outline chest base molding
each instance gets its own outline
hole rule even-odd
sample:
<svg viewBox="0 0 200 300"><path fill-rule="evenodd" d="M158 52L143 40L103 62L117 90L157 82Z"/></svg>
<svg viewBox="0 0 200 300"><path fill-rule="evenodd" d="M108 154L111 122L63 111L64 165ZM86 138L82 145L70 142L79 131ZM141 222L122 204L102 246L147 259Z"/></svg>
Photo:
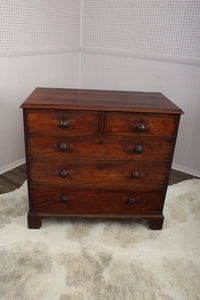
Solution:
<svg viewBox="0 0 200 300"><path fill-rule="evenodd" d="M143 220L147 221L147 222L149 226L152 230L161 230L163 226L164 218L163 214L158 214L154 215L150 214L151 215L145 214L115 214L84 214L60 214L62 213L56 214L40 214L29 211L27 216L28 224L28 228L31 229L38 229L41 227L42 223L42 218L80 218L111 219L128 219Z"/></svg>

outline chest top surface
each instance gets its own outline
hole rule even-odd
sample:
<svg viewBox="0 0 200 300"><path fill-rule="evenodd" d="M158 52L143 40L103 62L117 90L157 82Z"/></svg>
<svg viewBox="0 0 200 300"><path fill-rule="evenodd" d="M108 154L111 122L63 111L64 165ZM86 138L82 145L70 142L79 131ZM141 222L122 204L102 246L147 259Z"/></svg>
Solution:
<svg viewBox="0 0 200 300"><path fill-rule="evenodd" d="M84 110L118 111L137 112L169 113L176 114L183 114L182 110L162 94L153 92L140 92L122 91L100 90L78 89L45 88L36 88L23 104L22 103L21 108L53 109L61 109Z"/></svg>

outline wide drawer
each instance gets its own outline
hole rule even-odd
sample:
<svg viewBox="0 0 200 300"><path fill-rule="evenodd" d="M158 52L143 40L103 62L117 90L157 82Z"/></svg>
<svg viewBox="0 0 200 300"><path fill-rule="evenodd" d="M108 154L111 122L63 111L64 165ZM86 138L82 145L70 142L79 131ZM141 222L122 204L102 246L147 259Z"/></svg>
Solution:
<svg viewBox="0 0 200 300"><path fill-rule="evenodd" d="M169 136L167 137L175 136L176 130L176 124L177 120L176 116L171 116L162 114L134 113L106 113L105 124L105 134L118 135L123 135L146 136Z"/></svg>
<svg viewBox="0 0 200 300"><path fill-rule="evenodd" d="M159 190L154 192L150 190L144 191L109 190L93 189L74 189L58 188L30 187L31 210L41 212L70 213L88 213L92 214L117 213L131 214L136 213L157 213L162 210L163 198L163 192Z"/></svg>
<svg viewBox="0 0 200 300"><path fill-rule="evenodd" d="M79 137L63 136L56 136L34 135L34 134L29 136L29 152L32 157L46 157L65 158L72 159L85 158L89 159L93 158L116 159L152 160L169 160L171 156L171 141L167 140L130 139L120 139L112 138L114 139L98 138Z"/></svg>
<svg viewBox="0 0 200 300"><path fill-rule="evenodd" d="M101 162L97 163L85 162L70 162L59 160L44 160L42 161L32 161L30 164L30 176L31 182L36 183L53 185L79 185L77 186L88 184L88 185L121 186L135 187L142 186L163 186L166 180L168 171L168 165L157 165L149 164L145 165L128 161L120 163L109 163Z"/></svg>
<svg viewBox="0 0 200 300"><path fill-rule="evenodd" d="M80 111L76 112L72 111L64 110L47 111L43 110L31 110L27 112L27 127L28 131L33 132L53 132L65 134L75 134L79 133L84 134L84 133L88 134L93 133L93 134L97 133L101 133L101 120L102 112L84 112Z"/></svg>

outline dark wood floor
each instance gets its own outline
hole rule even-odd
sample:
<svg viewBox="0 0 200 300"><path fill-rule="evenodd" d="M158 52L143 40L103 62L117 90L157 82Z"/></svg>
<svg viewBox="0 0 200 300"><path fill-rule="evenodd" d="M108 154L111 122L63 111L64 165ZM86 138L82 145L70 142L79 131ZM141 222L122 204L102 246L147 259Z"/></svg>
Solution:
<svg viewBox="0 0 200 300"><path fill-rule="evenodd" d="M0 194L9 192L15 190L15 189L20 187L26 179L26 165L24 164L16 168L1 175L0 176ZM182 181L188 179L197 178L197 177L172 169L171 172L169 183L169 185L171 185Z"/></svg>
<svg viewBox="0 0 200 300"><path fill-rule="evenodd" d="M26 165L24 164L20 166L1 175L0 176L0 194L9 192L15 190L15 189L20 187L26 179Z"/></svg>

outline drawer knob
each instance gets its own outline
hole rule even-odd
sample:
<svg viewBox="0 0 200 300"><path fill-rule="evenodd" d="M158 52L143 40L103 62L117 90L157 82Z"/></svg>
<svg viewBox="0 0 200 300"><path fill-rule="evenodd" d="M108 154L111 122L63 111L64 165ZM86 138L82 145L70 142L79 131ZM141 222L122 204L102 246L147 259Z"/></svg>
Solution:
<svg viewBox="0 0 200 300"><path fill-rule="evenodd" d="M131 204L135 203L136 200L134 198L130 197L128 199L128 203Z"/></svg>
<svg viewBox="0 0 200 300"><path fill-rule="evenodd" d="M66 129L69 125L69 123L65 120L61 120L59 126L61 127L59 128Z"/></svg>
<svg viewBox="0 0 200 300"><path fill-rule="evenodd" d="M62 178L66 178L68 174L67 170L61 170L60 173L60 177Z"/></svg>
<svg viewBox="0 0 200 300"><path fill-rule="evenodd" d="M139 172L135 171L134 170L131 174L131 177L134 179L138 179L139 175Z"/></svg>
<svg viewBox="0 0 200 300"><path fill-rule="evenodd" d="M67 196L63 195L60 197L60 202L63 203L67 203Z"/></svg>
<svg viewBox="0 0 200 300"><path fill-rule="evenodd" d="M58 147L60 151L65 152L67 149L67 144L65 143L60 143Z"/></svg>
<svg viewBox="0 0 200 300"><path fill-rule="evenodd" d="M140 120L140 122L137 126L137 131L142 132L146 131L145 130L145 127L143 123L143 120Z"/></svg>
<svg viewBox="0 0 200 300"><path fill-rule="evenodd" d="M137 145L136 147L135 145L134 151L135 153L140 154L143 152L143 149L141 145Z"/></svg>

